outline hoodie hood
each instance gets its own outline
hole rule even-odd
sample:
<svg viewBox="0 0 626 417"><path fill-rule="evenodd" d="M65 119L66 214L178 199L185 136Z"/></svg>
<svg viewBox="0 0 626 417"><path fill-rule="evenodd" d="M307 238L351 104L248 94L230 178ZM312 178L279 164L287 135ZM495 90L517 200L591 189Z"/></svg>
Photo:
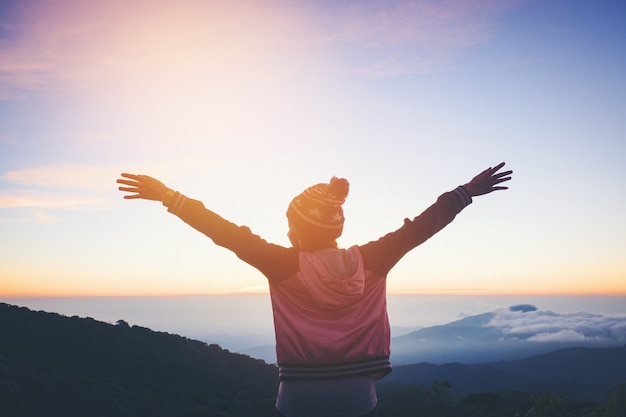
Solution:
<svg viewBox="0 0 626 417"><path fill-rule="evenodd" d="M356 246L349 249L327 249L315 252L300 252L299 259L302 282L309 293L322 309L331 310L343 307L358 300L363 295L365 282L365 274L363 262L360 252Z"/></svg>

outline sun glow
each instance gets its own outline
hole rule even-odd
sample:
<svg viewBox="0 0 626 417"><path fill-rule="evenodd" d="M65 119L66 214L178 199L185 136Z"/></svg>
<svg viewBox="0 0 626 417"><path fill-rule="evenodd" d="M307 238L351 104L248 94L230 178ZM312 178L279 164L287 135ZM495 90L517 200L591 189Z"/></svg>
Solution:
<svg viewBox="0 0 626 417"><path fill-rule="evenodd" d="M388 282L389 293L466 294L626 294L624 198L624 106L624 35L616 3L577 8L512 1L325 2L270 0L135 0L31 0L0 3L0 295L152 295L229 293L265 291L265 277L172 216L159 204L123 201L114 181L122 171L152 175L238 224L245 225L272 243L287 245L285 211L288 200L308 186L336 175L350 179L352 191L346 203L348 223L340 243L361 244L390 232L431 204L441 192L450 190L484 167L504 159L516 173L509 191L478 198L444 232L409 254L394 268Z"/></svg>

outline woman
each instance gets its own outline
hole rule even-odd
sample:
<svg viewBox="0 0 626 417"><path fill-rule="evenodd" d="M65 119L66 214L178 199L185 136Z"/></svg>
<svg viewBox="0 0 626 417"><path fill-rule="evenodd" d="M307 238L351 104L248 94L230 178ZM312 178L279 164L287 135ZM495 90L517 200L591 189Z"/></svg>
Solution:
<svg viewBox="0 0 626 417"><path fill-rule="evenodd" d="M428 239L452 221L461 210L471 203L473 197L508 188L499 184L511 179L512 171L499 172L504 163L480 173L467 183L441 195L434 204L412 220L406 219L400 228L374 241L345 249L338 248L336 240L342 233L344 221L342 206L348 194L349 184L345 179L333 177L329 183L316 184L294 198L287 210L291 248L269 243L251 232L248 227L235 225L204 207L202 202L191 199L148 176L122 173L119 190L130 193L123 198L161 201L170 212L259 270L269 281L276 337L276 350L280 381L276 403L277 415L290 417L323 416L357 417L378 415L375 382L391 371L390 356L390 330L386 306L386 278L390 270L407 252Z"/></svg>

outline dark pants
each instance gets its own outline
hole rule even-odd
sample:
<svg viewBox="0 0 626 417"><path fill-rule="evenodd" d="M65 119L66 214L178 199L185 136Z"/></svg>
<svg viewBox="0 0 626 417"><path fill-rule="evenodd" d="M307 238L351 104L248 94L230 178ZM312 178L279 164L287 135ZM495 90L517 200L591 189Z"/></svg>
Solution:
<svg viewBox="0 0 626 417"><path fill-rule="evenodd" d="M379 417L378 409L376 406L373 410L362 416L360 417ZM288 417L278 412L280 411L276 410L276 417Z"/></svg>

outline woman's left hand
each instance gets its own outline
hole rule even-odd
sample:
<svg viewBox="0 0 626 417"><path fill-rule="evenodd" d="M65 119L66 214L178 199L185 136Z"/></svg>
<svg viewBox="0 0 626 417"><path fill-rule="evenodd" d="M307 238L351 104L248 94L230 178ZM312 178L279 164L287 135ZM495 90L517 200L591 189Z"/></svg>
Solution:
<svg viewBox="0 0 626 417"><path fill-rule="evenodd" d="M494 191L508 189L508 187L498 185L511 179L511 175L513 171L510 170L502 172L497 172L505 165L504 161L496 166L485 170L476 176L468 183L463 186L469 192L471 196L478 196L490 193Z"/></svg>

